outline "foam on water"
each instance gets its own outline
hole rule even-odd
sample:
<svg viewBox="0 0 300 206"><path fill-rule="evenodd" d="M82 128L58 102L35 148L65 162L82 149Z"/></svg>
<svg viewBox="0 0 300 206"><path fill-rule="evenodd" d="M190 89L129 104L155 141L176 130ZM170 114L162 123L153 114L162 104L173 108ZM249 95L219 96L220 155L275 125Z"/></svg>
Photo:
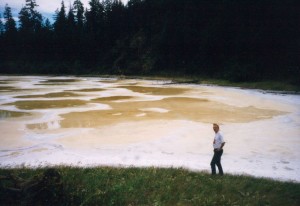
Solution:
<svg viewBox="0 0 300 206"><path fill-rule="evenodd" d="M0 110L19 112L28 112L33 115L25 116L7 117L0 119L1 138L0 153L0 167L14 167L23 165L32 167L63 164L82 166L110 165L115 166L138 166L183 167L198 171L203 170L209 172L212 155L212 142L214 134L209 121L197 121L193 119L189 119L183 111L169 118L157 119L158 115L168 115L181 107L176 100L189 104L186 98L203 99L198 103L216 105L216 111L221 104L229 105L227 109L254 107L257 111L273 110L278 112L270 113L266 117L249 119L241 122L235 121L219 122L226 141L222 162L225 173L246 174L300 182L300 115L300 95L279 94L265 92L258 90L248 90L236 88L201 85L165 85L166 81L128 80L122 80L106 78L73 77L23 76L0 76L0 81L10 80L5 86L28 89L23 91L0 92ZM123 120L112 124L105 124L92 127L78 127L62 128L61 123L64 119L64 114L90 112L91 111L107 111L113 117L108 121ZM12 105L4 105L15 101L40 100L66 100L87 100L87 104L73 107L24 110ZM14 98L23 95L42 95L70 90L81 90L88 89L93 92L74 92L82 95L77 97L29 98ZM132 108L132 112L123 111L127 104L140 107ZM52 85L37 85L49 80ZM62 84L56 83L65 79L69 80ZM159 105L160 101L164 102L165 108ZM79 118L71 121L84 121ZM220 111L220 118L225 114ZM151 106L147 102L156 103ZM102 89L97 91L92 89ZM146 103L147 107L142 106ZM86 118L89 116L80 116Z"/></svg>

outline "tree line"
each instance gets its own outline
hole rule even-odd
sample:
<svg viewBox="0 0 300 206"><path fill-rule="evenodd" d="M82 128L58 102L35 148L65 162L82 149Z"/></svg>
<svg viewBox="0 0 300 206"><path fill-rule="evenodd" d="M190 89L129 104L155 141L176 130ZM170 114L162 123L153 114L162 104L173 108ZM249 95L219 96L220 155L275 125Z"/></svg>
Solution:
<svg viewBox="0 0 300 206"><path fill-rule="evenodd" d="M256 81L268 79L285 79L299 84L300 68L300 8L295 0L242 0L131 0L125 5L119 0L90 0L88 8L84 6L80 0L75 0L73 4L68 6L62 1L59 9L55 10L54 20L45 19L38 11L38 5L36 0L25 0L25 6L20 10L17 22L13 19L10 6L6 5L0 25L0 73L78 74L134 74L139 75L156 74L201 75L218 78L223 78L235 81Z"/></svg>

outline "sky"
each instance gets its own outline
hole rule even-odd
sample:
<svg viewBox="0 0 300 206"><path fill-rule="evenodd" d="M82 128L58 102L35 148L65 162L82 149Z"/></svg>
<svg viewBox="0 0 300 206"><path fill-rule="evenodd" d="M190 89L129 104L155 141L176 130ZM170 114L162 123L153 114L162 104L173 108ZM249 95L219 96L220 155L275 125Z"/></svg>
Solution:
<svg viewBox="0 0 300 206"><path fill-rule="evenodd" d="M36 0L36 2L39 6L38 5L37 9L45 18L49 18L51 21L56 10L56 9L60 8L62 0ZM25 0L0 0L0 12L2 19L3 17L3 13L5 5L8 4L10 8L11 7L13 15L18 22L18 14L23 6L25 5ZM73 4L74 0L64 0L65 6L68 8L70 4ZM88 2L91 0L81 0L82 4L83 3L85 8L88 8ZM120 0L125 4L129 1L127 0Z"/></svg>

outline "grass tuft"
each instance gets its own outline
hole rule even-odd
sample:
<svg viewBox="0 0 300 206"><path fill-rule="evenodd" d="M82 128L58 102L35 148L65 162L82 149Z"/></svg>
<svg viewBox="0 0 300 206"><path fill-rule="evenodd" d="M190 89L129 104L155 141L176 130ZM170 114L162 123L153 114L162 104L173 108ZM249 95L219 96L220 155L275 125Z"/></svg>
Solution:
<svg viewBox="0 0 300 206"><path fill-rule="evenodd" d="M50 183L48 189L43 183L43 190L47 191L51 198L44 195L42 200L39 200L41 188L38 188L36 191L31 189L17 195L9 192L7 188L17 187L12 180L3 178L11 176L21 178L25 181L29 179L34 180L43 175L50 169L48 168L28 169L24 168L14 169L0 169L1 184L0 202L12 205L26 205L34 200L33 203L48 205L55 203L59 205L272 205L277 206L287 205L292 206L300 205L300 183L274 181L275 180L245 176L228 175L220 176L212 176L206 173L194 172L179 168L157 168L153 167L147 168L121 168L103 167L87 168L63 167L49 168L56 170L60 175L59 181L55 184Z"/></svg>

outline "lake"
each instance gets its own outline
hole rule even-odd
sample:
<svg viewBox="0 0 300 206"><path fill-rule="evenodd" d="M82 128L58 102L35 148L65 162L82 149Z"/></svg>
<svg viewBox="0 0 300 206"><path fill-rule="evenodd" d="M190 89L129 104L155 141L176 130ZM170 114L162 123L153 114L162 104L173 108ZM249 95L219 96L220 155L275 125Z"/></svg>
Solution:
<svg viewBox="0 0 300 206"><path fill-rule="evenodd" d="M223 168L225 173L238 174L246 174L300 182L300 95L272 93L256 90L193 84L176 84L168 80L154 80L64 76L57 77L49 76L0 76L0 129L1 133L0 156L0 167L13 167L24 166L33 167L54 165L93 166L132 166L145 167L149 166L170 167L182 167L197 171L210 171L210 163L213 153L212 145L214 134L211 123L219 123L226 142L222 159Z"/></svg>

